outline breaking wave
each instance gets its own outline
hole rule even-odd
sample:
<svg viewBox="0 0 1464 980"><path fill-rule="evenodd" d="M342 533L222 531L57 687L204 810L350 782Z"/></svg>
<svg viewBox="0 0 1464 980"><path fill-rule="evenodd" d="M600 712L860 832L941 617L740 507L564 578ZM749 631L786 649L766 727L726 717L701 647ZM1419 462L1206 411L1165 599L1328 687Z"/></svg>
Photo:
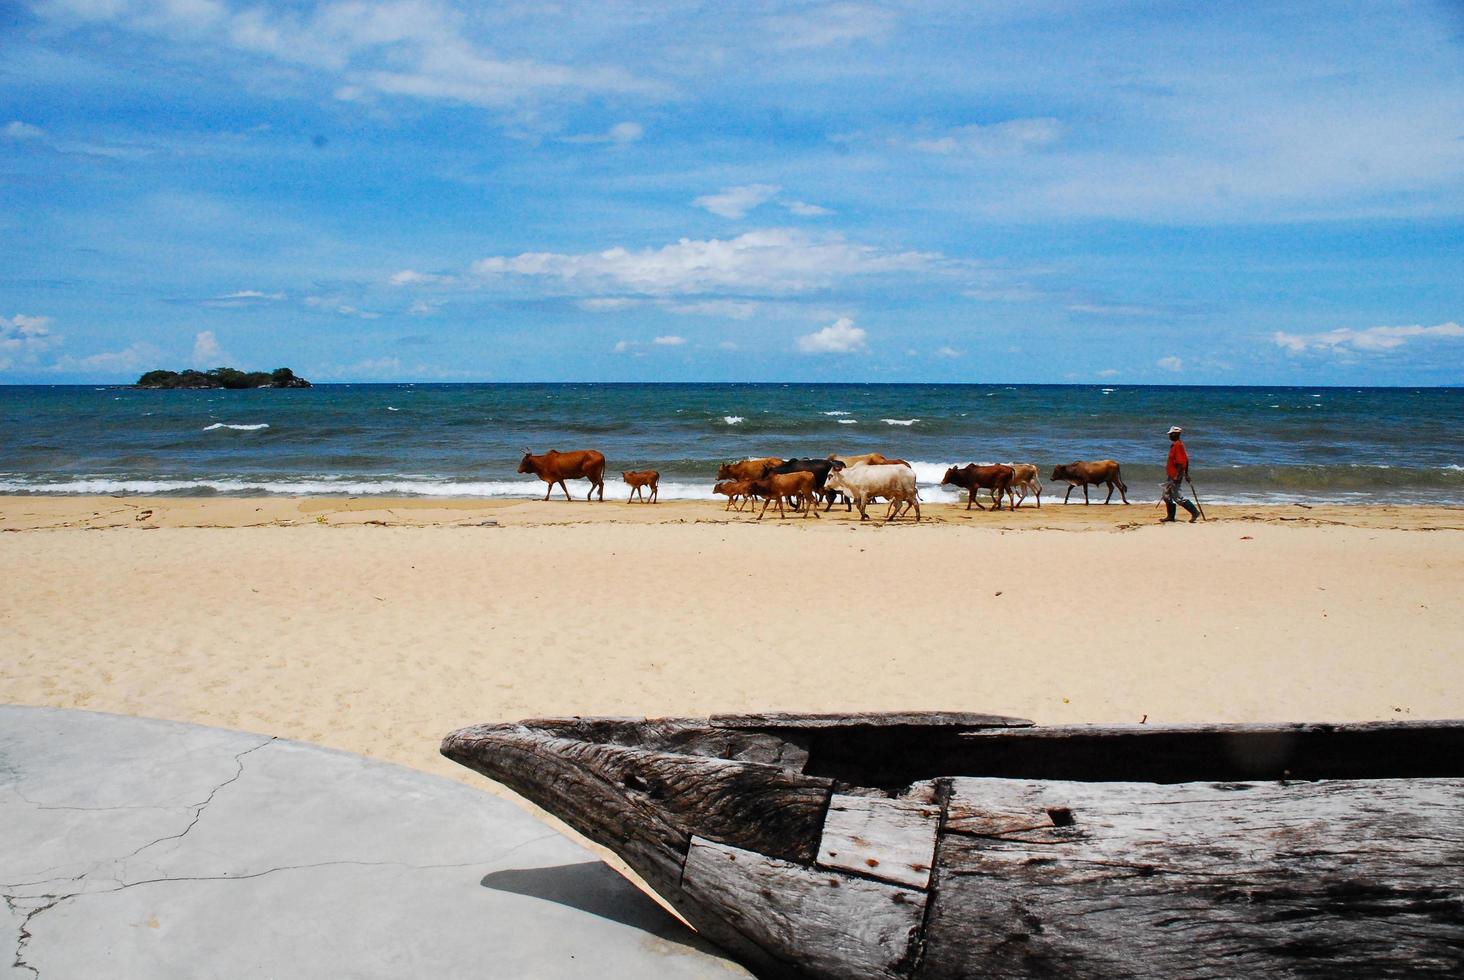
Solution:
<svg viewBox="0 0 1464 980"><path fill-rule="evenodd" d="M216 422L205 427L203 431L211 431L221 429L225 429L239 431L255 431L269 428L269 423L241 424L234 424L228 423Z"/></svg>

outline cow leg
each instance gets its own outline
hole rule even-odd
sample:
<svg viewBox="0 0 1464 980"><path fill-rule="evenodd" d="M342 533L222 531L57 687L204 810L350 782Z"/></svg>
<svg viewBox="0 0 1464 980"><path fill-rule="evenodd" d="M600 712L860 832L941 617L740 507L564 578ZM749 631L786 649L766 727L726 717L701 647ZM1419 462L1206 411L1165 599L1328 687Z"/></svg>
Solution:
<svg viewBox="0 0 1464 980"><path fill-rule="evenodd" d="M548 481L546 487L546 495L544 499L545 503L549 500L552 489L554 485L554 481Z"/></svg>
<svg viewBox="0 0 1464 980"><path fill-rule="evenodd" d="M1075 488L1075 484L1069 484L1064 499L1065 506L1069 501L1071 491Z"/></svg>
<svg viewBox="0 0 1464 980"><path fill-rule="evenodd" d="M1084 498L1085 506L1090 503L1089 499L1088 490L1088 484L1084 483L1083 486Z"/></svg>
<svg viewBox="0 0 1464 980"><path fill-rule="evenodd" d="M653 503L658 503L658 485L653 484L652 488L651 501Z"/></svg>
<svg viewBox="0 0 1464 980"><path fill-rule="evenodd" d="M1110 503L1112 495L1115 489L1114 484L1110 482L1107 485L1108 489L1108 493L1104 503L1106 505Z"/></svg>

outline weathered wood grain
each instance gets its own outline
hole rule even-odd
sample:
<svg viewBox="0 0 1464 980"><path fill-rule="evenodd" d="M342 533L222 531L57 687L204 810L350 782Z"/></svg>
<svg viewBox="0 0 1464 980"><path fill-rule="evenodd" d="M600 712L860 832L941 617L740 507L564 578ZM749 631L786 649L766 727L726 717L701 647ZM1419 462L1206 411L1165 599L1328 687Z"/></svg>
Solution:
<svg viewBox="0 0 1464 980"><path fill-rule="evenodd" d="M710 726L718 728L739 728L772 729L801 728L808 729L841 727L882 728L913 726L942 728L1031 727L1034 723L1030 720L982 713L917 711L913 712L844 713L753 713L713 715L709 719Z"/></svg>
<svg viewBox="0 0 1464 980"><path fill-rule="evenodd" d="M618 850L627 845L655 851L657 863L678 866L692 834L776 856L812 863L833 783L776 766L649 751L551 736L522 726L487 726L453 733L443 744L442 754L500 781L555 813L581 833Z"/></svg>
<svg viewBox="0 0 1464 980"><path fill-rule="evenodd" d="M670 718L651 719L641 718L568 717L526 720L521 726L559 737L659 751L775 765L796 771L803 770L808 754L808 739L795 731L768 732L712 727L706 719Z"/></svg>
<svg viewBox="0 0 1464 980"><path fill-rule="evenodd" d="M925 893L830 871L816 870L709 841L693 839L681 887L686 894L704 906L724 908L729 923L769 955L804 977L837 979L872 978L899 980L908 976L914 944L924 913Z"/></svg>
<svg viewBox="0 0 1464 980"><path fill-rule="evenodd" d="M1436 779L1168 785L957 778L952 780L918 978L954 978L977 973L1006 977L1371 977L1464 975L1464 779Z"/></svg>
<svg viewBox="0 0 1464 980"><path fill-rule="evenodd" d="M933 865L940 814L940 807L907 801L835 794L831 800L825 821L817 859L818 866L842 870L903 885L922 889L928 886Z"/></svg>

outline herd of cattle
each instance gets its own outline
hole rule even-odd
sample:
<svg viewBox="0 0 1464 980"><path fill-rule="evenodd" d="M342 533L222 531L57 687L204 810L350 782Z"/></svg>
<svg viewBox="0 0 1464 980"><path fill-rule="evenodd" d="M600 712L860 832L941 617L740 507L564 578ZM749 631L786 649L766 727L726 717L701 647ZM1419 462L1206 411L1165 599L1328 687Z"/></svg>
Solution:
<svg viewBox="0 0 1464 980"><path fill-rule="evenodd" d="M727 497L726 510L735 507L739 512L763 501L758 520L776 503L780 519L786 515L785 507L818 517L820 500L825 512L842 500L847 511L858 508L861 520L868 520L868 504L882 500L888 503L884 520L893 520L912 511L916 521L920 520L920 503L914 470L907 461L873 453L851 456L832 454L825 458L752 458L724 464L717 471L715 493ZM1030 495L1040 508L1043 488L1036 465L1028 463L968 465L948 468L941 483L968 491L967 508L987 509L978 499L978 491L986 490L994 511L1000 511L1005 499L1013 511ZM566 479L588 479L592 485L588 499L604 500L605 457L599 451L551 452L537 456L526 450L517 471L521 474L533 474L546 483L546 502L556 483L570 500ZM1128 503L1119 463L1112 459L1056 465L1049 480L1069 484L1063 503L1067 503L1074 488L1082 487L1085 504L1089 503L1088 487L1106 484L1108 504L1116 488L1124 504ZM659 471L623 471L622 478L631 489L631 501L657 502Z"/></svg>

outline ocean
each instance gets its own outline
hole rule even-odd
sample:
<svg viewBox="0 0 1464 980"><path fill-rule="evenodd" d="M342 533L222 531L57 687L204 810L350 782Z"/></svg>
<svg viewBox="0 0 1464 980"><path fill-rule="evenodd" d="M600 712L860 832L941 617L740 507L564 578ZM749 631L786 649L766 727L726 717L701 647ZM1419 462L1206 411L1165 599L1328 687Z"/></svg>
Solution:
<svg viewBox="0 0 1464 980"><path fill-rule="evenodd" d="M1182 425L1201 502L1464 504L1464 389L1110 386L727 384L323 384L309 390L161 391L95 386L0 386L0 493L225 495L290 494L542 497L544 484L515 472L522 450L595 448L607 456L607 498L625 496L619 470L658 468L664 498L709 498L719 463L748 456L878 452L912 461L925 500L956 500L955 492L936 488L947 464L969 462L1035 462L1045 478L1054 464L1080 459L1118 458L1134 501L1157 500L1170 424ZM1060 499L1063 487L1049 487L1045 499Z"/></svg>

